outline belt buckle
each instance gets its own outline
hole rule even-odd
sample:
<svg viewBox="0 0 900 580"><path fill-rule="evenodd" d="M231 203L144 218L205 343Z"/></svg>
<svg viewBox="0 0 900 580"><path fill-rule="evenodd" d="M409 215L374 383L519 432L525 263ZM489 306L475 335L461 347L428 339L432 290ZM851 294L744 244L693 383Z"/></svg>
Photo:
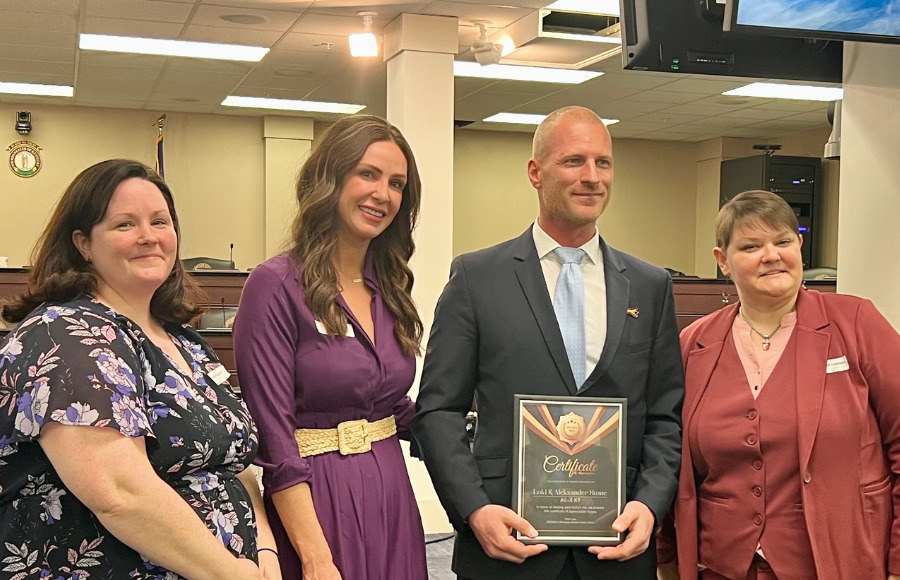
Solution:
<svg viewBox="0 0 900 580"><path fill-rule="evenodd" d="M357 454L367 452L371 450L371 439L368 428L369 422L365 419L356 420L341 422L337 427L338 434L339 452L343 455Z"/></svg>

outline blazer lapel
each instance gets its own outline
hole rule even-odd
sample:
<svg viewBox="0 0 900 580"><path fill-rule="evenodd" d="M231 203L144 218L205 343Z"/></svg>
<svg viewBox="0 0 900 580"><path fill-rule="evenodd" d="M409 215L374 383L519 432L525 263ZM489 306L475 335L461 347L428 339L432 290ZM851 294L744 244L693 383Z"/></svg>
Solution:
<svg viewBox="0 0 900 580"><path fill-rule="evenodd" d="M520 285L541 332L546 345L568 391L573 395L577 392L574 378L550 298L530 228L516 240L513 250L513 255L516 262L514 269Z"/></svg>
<svg viewBox="0 0 900 580"><path fill-rule="evenodd" d="M798 440L800 465L803 472L807 469L818 427L822 409L826 376L826 368L831 336L826 332L822 331L829 323L820 298L801 289L797 302L796 350L795 371L796 396L798 419Z"/></svg>
<svg viewBox="0 0 900 580"><path fill-rule="evenodd" d="M582 390L586 390L607 372L615 357L616 352L621 342L626 320L626 311L629 306L630 286L630 281L624 274L626 268L601 238L600 243L604 264L606 291L606 307L607 329L606 338L602 353L594 370L585 382Z"/></svg>
<svg viewBox="0 0 900 580"><path fill-rule="evenodd" d="M698 333L693 344L683 346L683 351L688 353L685 359L685 396L683 414L683 423L686 427L690 422L700 402L723 351L725 340L730 339L731 328L736 314L737 305L731 305L723 309L713 316L718 317Z"/></svg>

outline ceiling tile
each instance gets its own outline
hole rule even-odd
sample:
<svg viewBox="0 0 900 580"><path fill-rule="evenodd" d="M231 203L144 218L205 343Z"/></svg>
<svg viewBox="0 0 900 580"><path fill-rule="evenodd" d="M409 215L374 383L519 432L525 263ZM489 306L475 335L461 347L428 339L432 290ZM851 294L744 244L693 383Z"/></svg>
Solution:
<svg viewBox="0 0 900 580"><path fill-rule="evenodd" d="M259 46L268 48L274 45L282 36L282 32L268 30L256 29L229 28L191 25L186 27L179 38L183 40L202 42L212 42L243 45L248 46Z"/></svg>
<svg viewBox="0 0 900 580"><path fill-rule="evenodd" d="M776 109L763 109L754 107L749 107L724 113L720 116L727 117L743 118L750 119L765 120L783 117L795 114L795 112Z"/></svg>
<svg viewBox="0 0 900 580"><path fill-rule="evenodd" d="M192 5L183 3L155 0L86 0L86 8L85 15L102 17L163 22L186 22L192 10Z"/></svg>
<svg viewBox="0 0 900 580"><path fill-rule="evenodd" d="M191 26L199 26L233 28L244 30L263 30L281 32L287 32L302 15L297 12L273 10L261 10L244 7L240 8L229 6L207 5L199 5L190 19ZM234 15L259 18L266 20L260 23L244 24L233 23L220 17L225 16L234 16Z"/></svg>
<svg viewBox="0 0 900 580"><path fill-rule="evenodd" d="M79 5L79 0L3 0L2 10L22 14L34 13L38 14L73 15L77 14Z"/></svg>
<svg viewBox="0 0 900 580"><path fill-rule="evenodd" d="M84 33L145 38L168 39L178 39L184 25L176 22L154 22L137 20L96 17L89 16L84 19ZM83 51L87 53L96 51Z"/></svg>
<svg viewBox="0 0 900 580"><path fill-rule="evenodd" d="M674 92L658 90L646 90L638 92L630 96L630 100L645 102L681 104L703 99L706 95L694 93L678 92Z"/></svg>

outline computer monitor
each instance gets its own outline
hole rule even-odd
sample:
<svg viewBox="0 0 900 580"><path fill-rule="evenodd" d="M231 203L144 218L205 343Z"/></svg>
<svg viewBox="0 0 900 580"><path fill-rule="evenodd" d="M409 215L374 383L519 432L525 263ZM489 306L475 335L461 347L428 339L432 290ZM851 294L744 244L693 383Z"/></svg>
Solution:
<svg viewBox="0 0 900 580"><path fill-rule="evenodd" d="M626 69L744 77L783 79L842 83L843 45L837 41L736 34L724 32L724 5L716 0L620 0L622 24L623 64Z"/></svg>
<svg viewBox="0 0 900 580"><path fill-rule="evenodd" d="M737 33L756 34L805 38L844 40L864 42L900 43L900 17L897 0L728 0L725 15L725 28Z"/></svg>

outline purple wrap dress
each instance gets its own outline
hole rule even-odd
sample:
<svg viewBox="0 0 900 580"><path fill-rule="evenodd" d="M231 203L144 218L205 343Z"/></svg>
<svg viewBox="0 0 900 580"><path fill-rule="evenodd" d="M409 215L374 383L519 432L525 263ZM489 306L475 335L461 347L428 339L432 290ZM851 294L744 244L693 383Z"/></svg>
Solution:
<svg viewBox="0 0 900 580"><path fill-rule="evenodd" d="M336 300L349 319L346 337L327 336L307 307L299 283L298 267L285 255L277 256L254 269L245 285L234 326L235 355L243 395L259 429L260 447L256 462L264 471L265 503L276 540L284 580L298 580L302 575L300 563L271 500L271 494L308 481L316 511L335 563L345 580L426 580L427 574L422 524L398 438L408 438L408 425L414 413L414 405L406 394L415 376L415 358L404 353L393 332L394 319L383 301L373 269L368 259L363 280L374 293L371 305L375 332L375 344L369 339L340 296ZM399 434L373 444L370 452L342 456L338 451L302 458L293 435L297 428L328 429L344 421L362 419L375 421L394 414Z"/></svg>

